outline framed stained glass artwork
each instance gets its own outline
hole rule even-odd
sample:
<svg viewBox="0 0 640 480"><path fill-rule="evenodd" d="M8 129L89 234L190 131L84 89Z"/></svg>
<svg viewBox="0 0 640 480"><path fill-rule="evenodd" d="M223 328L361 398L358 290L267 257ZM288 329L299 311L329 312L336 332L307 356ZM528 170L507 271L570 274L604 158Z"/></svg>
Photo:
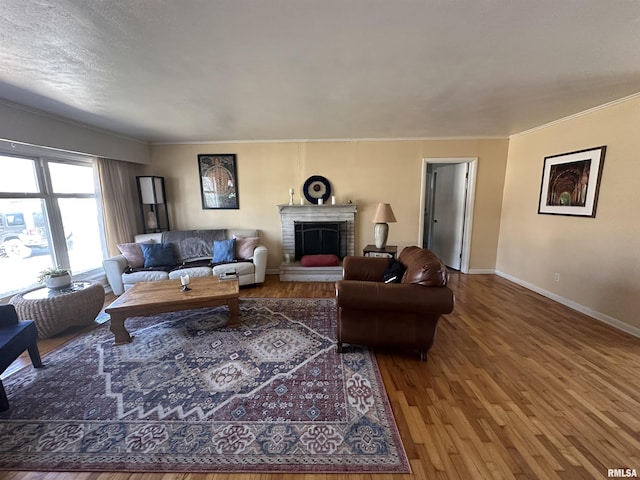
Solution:
<svg viewBox="0 0 640 480"><path fill-rule="evenodd" d="M199 154L198 159L202 204L202 209L239 209L238 184L236 162L236 154Z"/></svg>

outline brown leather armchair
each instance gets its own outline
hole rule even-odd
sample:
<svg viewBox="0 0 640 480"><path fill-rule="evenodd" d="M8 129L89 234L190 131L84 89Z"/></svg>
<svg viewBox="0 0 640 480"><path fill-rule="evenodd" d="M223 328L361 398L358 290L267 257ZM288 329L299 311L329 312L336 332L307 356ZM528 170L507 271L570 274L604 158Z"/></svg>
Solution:
<svg viewBox="0 0 640 480"><path fill-rule="evenodd" d="M413 246L403 249L398 260L406 269L400 283L384 283L382 279L388 264L388 258L346 256L343 261L343 279L336 282L336 295L338 311L337 339L338 352L342 352L344 343L377 347L405 348L418 350L422 362L426 360L427 353L433 344L440 315L453 312L454 295L451 289L446 286L448 279L447 269L437 256L428 250Z"/></svg>

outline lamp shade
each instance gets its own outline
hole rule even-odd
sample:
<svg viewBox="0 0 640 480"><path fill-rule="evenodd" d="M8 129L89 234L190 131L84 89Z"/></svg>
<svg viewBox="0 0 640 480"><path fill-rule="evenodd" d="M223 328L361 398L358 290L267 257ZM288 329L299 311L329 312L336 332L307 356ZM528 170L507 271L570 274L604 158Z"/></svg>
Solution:
<svg viewBox="0 0 640 480"><path fill-rule="evenodd" d="M392 209L389 203L379 203L376 211L372 221L376 223L392 223L397 221L395 217Z"/></svg>

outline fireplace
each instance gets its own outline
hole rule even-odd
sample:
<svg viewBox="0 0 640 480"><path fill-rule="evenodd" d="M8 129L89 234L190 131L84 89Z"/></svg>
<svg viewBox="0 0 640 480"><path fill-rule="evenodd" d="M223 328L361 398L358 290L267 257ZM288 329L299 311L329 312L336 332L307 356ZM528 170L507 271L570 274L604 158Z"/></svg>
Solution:
<svg viewBox="0 0 640 480"><path fill-rule="evenodd" d="M295 260L298 261L305 255L326 254L333 254L342 259L346 253L346 236L347 226L346 222L328 222L326 221L320 222L294 221L295 249Z"/></svg>
<svg viewBox="0 0 640 480"><path fill-rule="evenodd" d="M280 279L284 281L332 281L340 279L342 274L342 267L302 267L298 261L304 254L334 253L341 259L346 256L355 254L355 217L357 210L357 206L353 204L325 205L278 205L282 226L282 245L283 257L292 259L291 263L283 262L280 267ZM320 246L303 246L303 250L296 246L296 237L312 244L317 242Z"/></svg>

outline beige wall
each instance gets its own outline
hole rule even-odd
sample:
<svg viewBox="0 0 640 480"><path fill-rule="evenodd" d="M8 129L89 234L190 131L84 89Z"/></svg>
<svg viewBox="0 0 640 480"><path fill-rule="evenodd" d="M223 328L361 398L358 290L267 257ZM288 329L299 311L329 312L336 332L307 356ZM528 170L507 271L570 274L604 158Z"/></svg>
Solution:
<svg viewBox="0 0 640 480"><path fill-rule="evenodd" d="M302 184L310 175L323 175L330 181L338 203L345 203L349 200L358 205L356 224L356 252L373 241L373 225L370 220L379 201L391 203L398 222L390 225L389 243L402 247L418 243L419 229L422 159L426 157L479 157L470 265L470 269L493 269L495 265L500 219L500 208L507 155L508 139L483 139L479 140L289 142L186 145L156 145L151 147L151 163L146 173L165 177L172 229L205 228L256 228L261 230L264 244L269 248L269 269L277 269L282 259L280 219L276 205L288 202L288 188L295 188L295 202L299 201ZM196 156L203 153L237 153L239 210L202 210Z"/></svg>
<svg viewBox="0 0 640 480"><path fill-rule="evenodd" d="M640 327L640 216L638 212L640 185L640 98L635 98L602 108L544 128L514 137L510 140L502 212L497 263L497 270L595 312L635 327ZM595 219L537 214L543 163L545 156L600 146L607 146ZM554 273L560 273L560 282L553 281Z"/></svg>

